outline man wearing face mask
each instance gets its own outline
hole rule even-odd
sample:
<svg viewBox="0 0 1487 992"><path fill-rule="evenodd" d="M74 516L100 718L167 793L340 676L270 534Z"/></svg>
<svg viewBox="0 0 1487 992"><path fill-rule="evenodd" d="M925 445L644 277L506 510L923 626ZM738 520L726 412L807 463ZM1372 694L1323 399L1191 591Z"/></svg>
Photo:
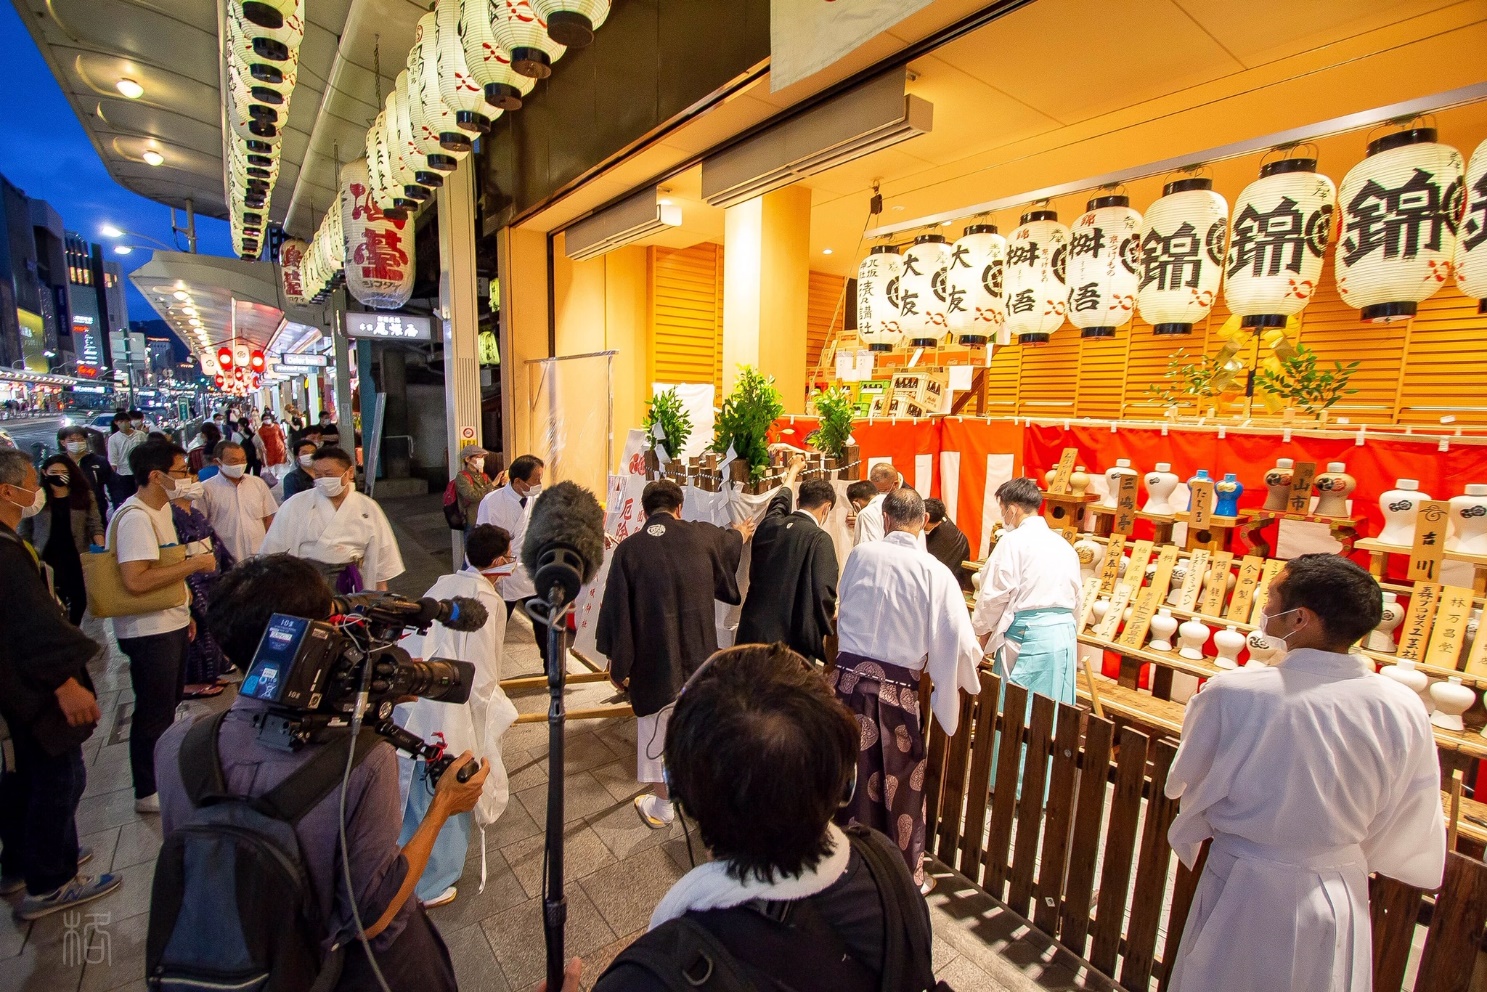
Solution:
<svg viewBox="0 0 1487 992"><path fill-rule="evenodd" d="M247 459L242 445L223 440L216 447L214 454L219 466L219 472L202 483L202 507L212 528L222 540L235 561L240 561L257 554L277 510L277 505L267 484L259 477L247 474Z"/></svg>
<svg viewBox="0 0 1487 992"><path fill-rule="evenodd" d="M282 495L284 500L313 488L315 483L309 471L313 463L313 458L320 445L316 439L300 440L294 447L295 453L295 466L284 478L282 484Z"/></svg>
<svg viewBox="0 0 1487 992"><path fill-rule="evenodd" d="M1367 878L1372 871L1422 889L1436 888L1443 877L1446 843L1436 742L1425 709L1413 690L1373 672L1373 664L1349 650L1380 621L1383 597L1375 580L1352 560L1333 554L1306 554L1290 561L1270 586L1260 627L1270 640L1286 646L1285 658L1271 667L1249 667L1213 678L1187 703L1180 745L1165 790L1182 805L1168 832L1172 848L1189 868L1195 865L1205 839L1212 839L1171 975L1174 992L1308 989L1354 992L1368 988L1373 969Z"/></svg>
<svg viewBox="0 0 1487 992"><path fill-rule="evenodd" d="M203 553L169 565L160 563L160 547L179 543L169 500L199 490L200 484L191 478L185 450L167 441L148 441L131 451L130 465L141 486L117 511L109 527L106 547L116 552L122 583L127 591L138 596L178 584L183 587L189 575L216 570L215 556ZM135 706L130 726L130 758L137 812L159 813L154 761L154 745L171 723L184 691L184 661L192 626L188 601L177 607L112 618L121 651L127 656Z"/></svg>
<svg viewBox="0 0 1487 992"><path fill-rule="evenodd" d="M516 458L508 468L509 483L484 497L480 503L476 523L496 525L511 534L512 547L521 548L534 501L540 490L544 471L544 461L528 453ZM500 592L509 616L515 607L524 603L535 595L535 588L520 561L514 564L511 575L500 583ZM537 624L534 631L539 653L545 665L548 659L547 636L544 628Z"/></svg>
<svg viewBox="0 0 1487 992"><path fill-rule="evenodd" d="M275 515L259 553L265 555L285 552L316 564L336 591L345 594L372 588L385 591L388 581L406 570L396 540L382 509L374 500L356 491L354 461L345 450L327 446L314 454L310 469L315 488L286 500Z"/></svg>
<svg viewBox="0 0 1487 992"><path fill-rule="evenodd" d="M834 543L822 526L835 504L835 492L830 481L812 480L800 485L798 510L792 506L792 488L805 465L804 454L793 455L782 488L773 498L753 537L748 593L743 604L735 644L782 642L809 660L824 660L824 638L834 630L838 566Z"/></svg>
<svg viewBox="0 0 1487 992"><path fill-rule="evenodd" d="M135 492L137 485L129 460L130 453L147 439L145 433L136 427L129 413L120 410L113 418L114 433L110 434L107 441L107 455L113 474L110 485L111 501L116 510Z"/></svg>
<svg viewBox="0 0 1487 992"><path fill-rule="evenodd" d="M87 430L79 425L61 428L57 435L59 447L73 464L78 466L94 495L101 518L106 522L109 515L109 507L107 485L113 473L106 459L92 453Z"/></svg>
<svg viewBox="0 0 1487 992"><path fill-rule="evenodd" d="M36 553L15 532L22 520L36 516L46 499L29 457L16 450L0 450L0 595L11 615L26 619L8 625L0 644L0 712L9 730L13 756L0 781L0 895L27 894L15 913L28 921L96 899L119 887L119 877L78 875L78 867L92 857L92 851L79 848L75 814L87 781L82 745L92 734L101 717L87 667L102 649L69 622L50 592Z"/></svg>

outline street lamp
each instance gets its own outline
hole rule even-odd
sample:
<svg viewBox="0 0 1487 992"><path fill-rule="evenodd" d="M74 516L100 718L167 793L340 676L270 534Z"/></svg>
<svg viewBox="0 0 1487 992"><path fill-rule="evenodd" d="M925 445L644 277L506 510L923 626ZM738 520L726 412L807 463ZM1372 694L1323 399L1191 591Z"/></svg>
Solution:
<svg viewBox="0 0 1487 992"><path fill-rule="evenodd" d="M132 231L126 230L106 222L100 228L100 234L106 238L114 239L126 236L152 242L167 251L176 251L177 248L158 239ZM127 250L120 251L129 247L120 245L115 249L118 254L128 254Z"/></svg>

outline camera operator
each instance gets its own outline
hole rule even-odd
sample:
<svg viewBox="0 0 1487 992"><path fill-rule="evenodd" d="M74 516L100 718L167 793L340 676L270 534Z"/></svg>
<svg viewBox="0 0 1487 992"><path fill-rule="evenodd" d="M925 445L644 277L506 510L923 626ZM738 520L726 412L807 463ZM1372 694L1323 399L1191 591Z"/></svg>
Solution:
<svg viewBox="0 0 1487 992"><path fill-rule="evenodd" d="M400 850L397 841L402 820L396 754L390 744L379 741L350 774L345 801L347 849L357 905L381 973L394 991L440 992L457 988L447 948L413 894L439 831L449 818L475 808L489 769L482 767L464 783L454 774L443 775L420 828ZM330 591L311 563L282 554L244 561L221 579L208 618L209 627L229 659L247 672L272 614L278 613L317 619L329 618L333 609ZM339 789L334 789L293 825L303 860L328 929L322 948L349 941L337 990L374 990L379 988L359 941L344 879L338 833ZM311 744L291 753L262 744L251 720L269 704L239 696L221 727L218 745L226 787L235 794L262 796L308 762L324 745ZM180 770L180 749L193 721L180 721L162 738L156 751L164 832L168 835L192 810ZM469 753L454 762L459 768Z"/></svg>
<svg viewBox="0 0 1487 992"><path fill-rule="evenodd" d="M927 907L899 852L887 838L859 826L845 832L831 821L848 802L856 784L857 722L803 657L779 643L736 647L715 653L684 686L670 718L664 753L671 793L717 860L694 868L669 891L652 915L650 932L631 945L598 980L595 992L662 992L703 975L716 975L719 987L844 992L885 989L916 992L935 987L930 958L930 927Z"/></svg>

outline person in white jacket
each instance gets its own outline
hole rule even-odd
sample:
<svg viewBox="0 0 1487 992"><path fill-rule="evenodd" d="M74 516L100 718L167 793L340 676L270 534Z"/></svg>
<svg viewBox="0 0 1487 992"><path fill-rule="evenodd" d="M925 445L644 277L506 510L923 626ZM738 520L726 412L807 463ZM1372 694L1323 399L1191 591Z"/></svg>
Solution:
<svg viewBox="0 0 1487 992"><path fill-rule="evenodd" d="M484 829L501 816L509 801L509 780L500 754L500 738L515 720L518 712L499 686L507 616L495 583L511 563L511 537L505 530L487 524L473 527L466 539L466 568L440 578L424 595L440 599L462 596L477 600L487 609L488 620L480 630L461 633L436 624L425 634L409 634L400 645L417 659L443 658L471 662L476 669L469 701L460 705L421 699L397 706L393 719L406 730L426 739L442 738L451 755L469 750L476 759L485 758L490 769L481 798L472 813L451 817L440 832L415 892L426 907L441 906L457 898L457 883L464 871L472 822L482 830L481 890L486 882ZM404 820L400 843L407 843L423 819L433 795L424 760L399 753L399 782L403 798Z"/></svg>

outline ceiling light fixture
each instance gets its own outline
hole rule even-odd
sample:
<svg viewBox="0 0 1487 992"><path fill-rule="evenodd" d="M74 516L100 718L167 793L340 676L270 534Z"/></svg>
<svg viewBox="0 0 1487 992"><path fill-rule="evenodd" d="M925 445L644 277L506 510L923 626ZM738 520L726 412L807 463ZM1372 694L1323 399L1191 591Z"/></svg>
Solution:
<svg viewBox="0 0 1487 992"><path fill-rule="evenodd" d="M182 290L178 290L173 294L175 299L184 301L189 299L189 294Z"/></svg>
<svg viewBox="0 0 1487 992"><path fill-rule="evenodd" d="M833 249L829 248L825 248L822 252L823 255L829 255L833 254Z"/></svg>
<svg viewBox="0 0 1487 992"><path fill-rule="evenodd" d="M99 230L102 237L109 238L117 238L122 236L124 232L120 229L110 223L104 223Z"/></svg>
<svg viewBox="0 0 1487 992"><path fill-rule="evenodd" d="M142 157L145 162L152 166L159 166L163 164L164 160L164 155L152 149L143 152Z"/></svg>
<svg viewBox="0 0 1487 992"><path fill-rule="evenodd" d="M121 255L127 255L131 253L133 249L127 245L117 245L114 249L115 253Z"/></svg>
<svg viewBox="0 0 1487 992"><path fill-rule="evenodd" d="M143 95L144 89L141 84L130 78L126 77L118 80L116 87L119 92L128 99L137 99Z"/></svg>

